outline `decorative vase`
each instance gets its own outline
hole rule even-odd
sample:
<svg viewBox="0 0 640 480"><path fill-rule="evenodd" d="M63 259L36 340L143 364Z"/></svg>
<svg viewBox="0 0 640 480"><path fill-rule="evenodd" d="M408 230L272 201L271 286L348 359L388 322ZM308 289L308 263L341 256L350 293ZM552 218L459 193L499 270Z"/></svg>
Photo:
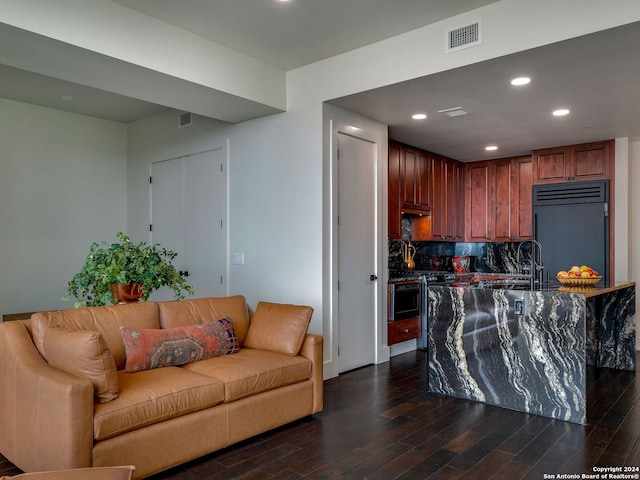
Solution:
<svg viewBox="0 0 640 480"><path fill-rule="evenodd" d="M125 284L127 285L117 282L110 285L111 292L116 304L125 304L139 301L143 294L141 285L133 283Z"/></svg>

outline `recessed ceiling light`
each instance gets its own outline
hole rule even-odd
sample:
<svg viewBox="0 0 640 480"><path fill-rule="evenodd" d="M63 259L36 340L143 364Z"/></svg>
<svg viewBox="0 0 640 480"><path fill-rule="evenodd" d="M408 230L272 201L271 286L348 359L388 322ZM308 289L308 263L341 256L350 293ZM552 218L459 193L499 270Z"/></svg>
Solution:
<svg viewBox="0 0 640 480"><path fill-rule="evenodd" d="M511 80L511 85L518 86L525 85L529 83L530 83L531 79L527 77L519 77Z"/></svg>
<svg viewBox="0 0 640 480"><path fill-rule="evenodd" d="M427 118L427 115L423 113L417 113L412 115L412 118L416 120L422 120Z"/></svg>
<svg viewBox="0 0 640 480"><path fill-rule="evenodd" d="M570 110L566 109L559 109L554 111L551 113L555 116L564 116L569 114L570 112Z"/></svg>
<svg viewBox="0 0 640 480"><path fill-rule="evenodd" d="M490 146L486 146L485 149L487 151L494 151L498 149L498 146L494 145L488 145Z"/></svg>
<svg viewBox="0 0 640 480"><path fill-rule="evenodd" d="M62 95L60 98L65 101L69 101L74 100L74 96L70 95Z"/></svg>

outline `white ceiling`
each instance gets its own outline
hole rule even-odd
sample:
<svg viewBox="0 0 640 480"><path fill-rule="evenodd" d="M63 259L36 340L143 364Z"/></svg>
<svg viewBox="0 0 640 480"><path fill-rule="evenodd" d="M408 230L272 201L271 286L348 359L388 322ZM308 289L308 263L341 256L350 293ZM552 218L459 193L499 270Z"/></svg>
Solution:
<svg viewBox="0 0 640 480"><path fill-rule="evenodd" d="M274 0L111 0L114 2L178 27L282 69L289 70L359 48L439 21L493 3L498 0L291 0L285 2Z"/></svg>
<svg viewBox="0 0 640 480"><path fill-rule="evenodd" d="M640 48L640 27L638 23L403 83L335 100L334 104L389 125L392 138L461 160L502 157L526 153L534 148L620 137L640 137ZM294 0L285 3L265 0L112 0L119 4L201 36L286 70L310 63L412 30L493 2L489 0ZM159 112L167 107L0 65L0 97L51 107L126 123ZM530 85L516 89L507 84L510 77L522 74L533 77ZM450 107L464 107L470 114L450 119L435 112ZM550 111L559 106L570 108L572 113L565 118L551 118ZM429 115L422 123L411 120L410 116L417 108ZM488 143L499 144L499 150L490 155L482 149ZM73 101L62 101L61 95L75 96Z"/></svg>
<svg viewBox="0 0 640 480"><path fill-rule="evenodd" d="M429 76L338 99L331 103L389 125L391 138L463 161L497 158L527 154L533 149L640 135L640 22ZM436 112L460 106L470 113L464 116L448 117ZM510 79L523 75L533 79L528 86L512 87ZM565 107L572 112L567 117L552 117L552 110ZM419 122L412 119L410 115L418 111L426 113L428 118ZM487 153L483 148L491 143L500 147L496 152Z"/></svg>

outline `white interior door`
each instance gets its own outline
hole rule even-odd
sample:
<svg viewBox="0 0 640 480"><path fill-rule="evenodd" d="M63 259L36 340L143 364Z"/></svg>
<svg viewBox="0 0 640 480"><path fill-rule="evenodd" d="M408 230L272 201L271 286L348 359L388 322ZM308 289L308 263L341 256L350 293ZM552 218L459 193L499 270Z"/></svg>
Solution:
<svg viewBox="0 0 640 480"><path fill-rule="evenodd" d="M339 332L338 337L339 373L373 363L375 359L376 346L375 342L377 321L376 313L378 282L372 275L376 277L377 199L376 186L377 168L376 144L368 140L338 132L338 283L338 314Z"/></svg>
<svg viewBox="0 0 640 480"><path fill-rule="evenodd" d="M214 150L152 164L151 169L151 241L179 253L173 264L180 270L187 273L187 282L195 288L195 297L223 296L227 294L227 185L225 168L226 162L226 148L219 148ZM153 297L157 300L164 300L174 298L172 292L167 289L157 292Z"/></svg>

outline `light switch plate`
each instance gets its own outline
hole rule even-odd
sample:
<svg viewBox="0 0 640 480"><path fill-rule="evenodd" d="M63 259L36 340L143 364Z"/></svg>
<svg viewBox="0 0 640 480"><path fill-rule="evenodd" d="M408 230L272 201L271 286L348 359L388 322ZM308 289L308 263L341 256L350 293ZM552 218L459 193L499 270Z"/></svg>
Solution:
<svg viewBox="0 0 640 480"><path fill-rule="evenodd" d="M244 265L244 253L239 252L235 252L233 253L232 254L232 264L237 265Z"/></svg>

